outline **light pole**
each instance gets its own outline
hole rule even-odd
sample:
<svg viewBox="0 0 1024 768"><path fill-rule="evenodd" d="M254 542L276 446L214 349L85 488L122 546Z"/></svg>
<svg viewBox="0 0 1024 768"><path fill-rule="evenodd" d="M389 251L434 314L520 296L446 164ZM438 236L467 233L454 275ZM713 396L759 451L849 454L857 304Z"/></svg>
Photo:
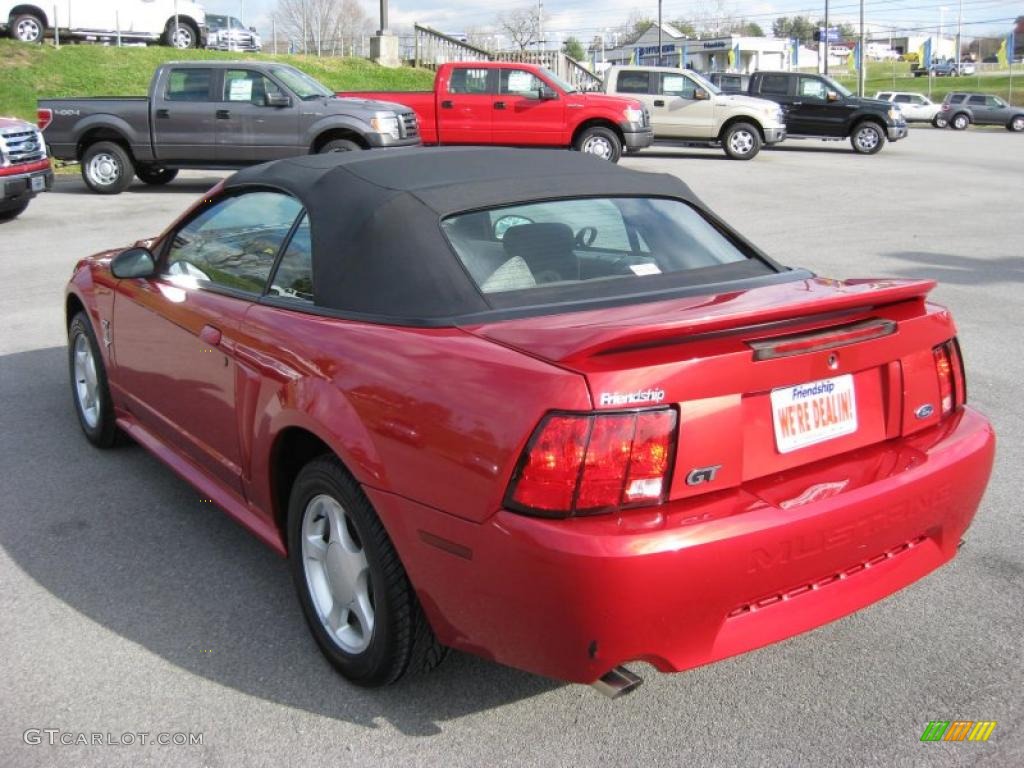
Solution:
<svg viewBox="0 0 1024 768"><path fill-rule="evenodd" d="M830 36L829 31L829 1L825 0L825 7L824 34L823 32L824 42L823 46L824 54L824 74L828 76L829 54L829 40Z"/></svg>
<svg viewBox="0 0 1024 768"><path fill-rule="evenodd" d="M866 61L865 50L864 13L864 0L860 0L860 34L859 55L858 86L858 96L864 98Z"/></svg>
<svg viewBox="0 0 1024 768"><path fill-rule="evenodd" d="M662 35L663 31L662 24L662 0L658 0L658 55L656 63L657 67L661 65L662 47Z"/></svg>
<svg viewBox="0 0 1024 768"><path fill-rule="evenodd" d="M957 70L957 74L959 74L959 69L962 58L962 52L961 48L962 44L963 4L963 0L959 0L958 20L956 50Z"/></svg>

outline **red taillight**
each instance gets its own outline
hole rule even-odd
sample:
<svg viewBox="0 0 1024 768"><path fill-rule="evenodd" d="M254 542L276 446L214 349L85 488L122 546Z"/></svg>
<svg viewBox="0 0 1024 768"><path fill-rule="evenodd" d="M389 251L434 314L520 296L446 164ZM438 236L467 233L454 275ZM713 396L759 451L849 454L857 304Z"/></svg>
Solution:
<svg viewBox="0 0 1024 768"><path fill-rule="evenodd" d="M667 495L677 418L672 408L621 413L575 414L550 414L542 421L526 449L510 486L507 501L509 507L528 513L557 517L613 511L620 508L662 503Z"/></svg>
<svg viewBox="0 0 1024 768"><path fill-rule="evenodd" d="M39 108L37 111L37 126L40 131L44 131L51 123L53 119L53 114L51 109L47 108Z"/></svg>
<svg viewBox="0 0 1024 768"><path fill-rule="evenodd" d="M959 353L956 343L952 340L933 348L933 353L939 389L940 412L943 416L951 412L958 405L963 404L963 375ZM959 379L960 385L956 385Z"/></svg>

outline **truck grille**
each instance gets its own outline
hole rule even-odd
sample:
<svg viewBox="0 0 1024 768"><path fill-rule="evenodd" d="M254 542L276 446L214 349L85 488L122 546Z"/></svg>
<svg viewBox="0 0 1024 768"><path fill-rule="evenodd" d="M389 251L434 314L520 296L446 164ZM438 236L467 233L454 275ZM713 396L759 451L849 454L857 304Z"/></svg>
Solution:
<svg viewBox="0 0 1024 768"><path fill-rule="evenodd" d="M414 112L406 112L401 114L400 119L400 131L402 136L408 138L419 136L418 122Z"/></svg>
<svg viewBox="0 0 1024 768"><path fill-rule="evenodd" d="M36 129L16 130L0 131L0 150L12 165L39 161L46 158L46 147L41 135Z"/></svg>

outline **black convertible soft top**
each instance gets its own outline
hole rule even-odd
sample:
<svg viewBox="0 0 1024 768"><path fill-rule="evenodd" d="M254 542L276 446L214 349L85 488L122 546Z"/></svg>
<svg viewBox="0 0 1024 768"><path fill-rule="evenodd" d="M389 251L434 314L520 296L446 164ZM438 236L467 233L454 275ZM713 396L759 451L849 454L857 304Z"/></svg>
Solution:
<svg viewBox="0 0 1024 768"><path fill-rule="evenodd" d="M227 190L256 186L281 190L298 198L309 212L313 251L313 291L318 307L390 322L436 324L443 319L485 313L500 307L482 295L445 238L439 222L447 216L472 210L557 198L623 196L667 197L681 200L709 213L686 185L673 176L635 172L580 153L475 147L431 148L418 147L303 156L276 161L239 171L224 183Z"/></svg>

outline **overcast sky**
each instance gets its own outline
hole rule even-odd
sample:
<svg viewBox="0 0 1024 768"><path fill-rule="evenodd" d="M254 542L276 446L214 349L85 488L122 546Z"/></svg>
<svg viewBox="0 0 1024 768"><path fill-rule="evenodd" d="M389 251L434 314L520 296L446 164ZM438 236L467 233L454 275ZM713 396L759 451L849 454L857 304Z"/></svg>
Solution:
<svg viewBox="0 0 1024 768"><path fill-rule="evenodd" d="M469 29L493 26L499 13L532 5L528 0L392 0L389 12L392 29L410 29L415 21L449 33L464 32ZM544 0L546 38L553 40L572 35L585 39L624 22L634 12L657 16L657 0L636 4L619 0ZM937 30L942 20L946 34L955 34L960 2L953 0L944 3L924 0L865 0L865 17L869 25ZM1012 27L1012 20L1024 12L1024 3L999 0L963 0L964 35L1003 34ZM778 0L774 2L726 0L727 14L756 22L770 34L771 20L782 15L824 16L824 2L813 3L806 0ZM269 33L271 15L277 5L277 0L211 0L202 3L208 11L241 16L245 22L257 26L263 33ZM702 10L716 7L714 0L695 1L663 0L663 19L694 17ZM837 20L857 23L859 0L832 0L830 15ZM363 1L364 10L377 24L379 3Z"/></svg>

